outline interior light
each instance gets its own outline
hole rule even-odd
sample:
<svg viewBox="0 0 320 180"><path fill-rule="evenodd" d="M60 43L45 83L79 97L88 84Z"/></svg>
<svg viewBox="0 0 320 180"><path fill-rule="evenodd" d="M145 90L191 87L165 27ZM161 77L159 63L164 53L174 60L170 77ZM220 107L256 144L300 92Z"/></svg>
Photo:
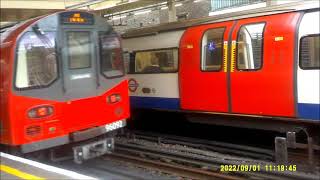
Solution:
<svg viewBox="0 0 320 180"><path fill-rule="evenodd" d="M111 21L112 20L115 20L123 18L126 18L126 14L125 16L118 16L112 17Z"/></svg>
<svg viewBox="0 0 320 180"><path fill-rule="evenodd" d="M168 9L168 6L163 6L165 7L161 7L161 11L162 10Z"/></svg>
<svg viewBox="0 0 320 180"><path fill-rule="evenodd" d="M134 13L134 15L146 14L147 13L151 12L151 10L145 10L147 11L142 11Z"/></svg>

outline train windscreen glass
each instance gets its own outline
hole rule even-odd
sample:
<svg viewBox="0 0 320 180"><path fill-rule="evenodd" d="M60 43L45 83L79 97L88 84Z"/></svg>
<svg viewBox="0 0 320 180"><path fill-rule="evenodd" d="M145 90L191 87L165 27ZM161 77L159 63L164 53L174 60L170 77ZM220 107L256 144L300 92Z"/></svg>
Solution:
<svg viewBox="0 0 320 180"><path fill-rule="evenodd" d="M109 34L105 32L100 32L99 35L100 56L100 60L101 70L102 74L108 78L117 77L124 75L124 68L122 56L122 52L121 48L120 41L117 35L113 34Z"/></svg>
<svg viewBox="0 0 320 180"><path fill-rule="evenodd" d="M87 68L91 67L91 59L92 55L91 44L90 32L68 32L67 35L68 54L69 62L69 69L78 69Z"/></svg>
<svg viewBox="0 0 320 180"><path fill-rule="evenodd" d="M34 31L32 32L26 32L20 39L17 51L17 62L16 69L15 86L20 89L27 88L47 86L56 79L58 75L57 66L56 47L55 42L56 32L40 32Z"/></svg>

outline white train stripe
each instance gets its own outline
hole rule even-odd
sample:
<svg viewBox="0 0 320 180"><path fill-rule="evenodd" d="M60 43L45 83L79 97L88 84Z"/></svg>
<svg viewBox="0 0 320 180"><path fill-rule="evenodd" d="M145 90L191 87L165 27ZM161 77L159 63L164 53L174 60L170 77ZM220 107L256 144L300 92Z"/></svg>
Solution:
<svg viewBox="0 0 320 180"><path fill-rule="evenodd" d="M298 103L315 104L320 104L320 94L319 96L320 88L320 70L304 70L300 68L298 63L297 81L298 91ZM300 25L299 30L299 44L300 42L300 38L307 35L312 34L318 34L320 33L320 29L319 18L320 14L318 10L317 12L306 13L303 18ZM299 61L301 61L300 58Z"/></svg>
<svg viewBox="0 0 320 180"><path fill-rule="evenodd" d="M41 169L58 174L59 174L70 177L70 178L75 179L92 180L97 179L92 177L84 175L71 171L59 168L41 163L27 159L26 159L8 154L1 152L0 151L0 156L11 160L27 164L38 168Z"/></svg>
<svg viewBox="0 0 320 180"><path fill-rule="evenodd" d="M178 73L162 73L158 74L128 74L128 78L131 79L131 78L136 80L137 84L137 88L135 92L130 92L130 96L151 97L175 98L179 98L179 90ZM144 92L142 88L146 88L151 89L149 93Z"/></svg>

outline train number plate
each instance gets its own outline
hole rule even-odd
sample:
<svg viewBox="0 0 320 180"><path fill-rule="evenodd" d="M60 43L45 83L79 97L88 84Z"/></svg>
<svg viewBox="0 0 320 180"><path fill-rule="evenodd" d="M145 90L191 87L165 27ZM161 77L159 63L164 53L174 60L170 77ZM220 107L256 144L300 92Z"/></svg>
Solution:
<svg viewBox="0 0 320 180"><path fill-rule="evenodd" d="M116 129L118 129L124 127L126 125L126 121L124 120L119 120L121 121L117 121L110 124L105 125L106 130L107 132L112 131Z"/></svg>

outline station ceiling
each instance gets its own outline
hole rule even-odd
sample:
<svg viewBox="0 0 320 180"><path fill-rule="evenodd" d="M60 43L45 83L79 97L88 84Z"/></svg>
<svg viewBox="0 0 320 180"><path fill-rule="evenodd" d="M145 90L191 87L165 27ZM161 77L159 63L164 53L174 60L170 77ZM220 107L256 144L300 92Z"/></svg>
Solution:
<svg viewBox="0 0 320 180"><path fill-rule="evenodd" d="M0 20L2 23L7 22L14 22L24 20L33 17L39 16L47 13L52 12L58 11L66 9L85 9L89 10L94 11L102 15L107 14L112 14L117 12L124 11L137 8L151 5L163 2L166 2L166 0L0 0L1 13Z"/></svg>

